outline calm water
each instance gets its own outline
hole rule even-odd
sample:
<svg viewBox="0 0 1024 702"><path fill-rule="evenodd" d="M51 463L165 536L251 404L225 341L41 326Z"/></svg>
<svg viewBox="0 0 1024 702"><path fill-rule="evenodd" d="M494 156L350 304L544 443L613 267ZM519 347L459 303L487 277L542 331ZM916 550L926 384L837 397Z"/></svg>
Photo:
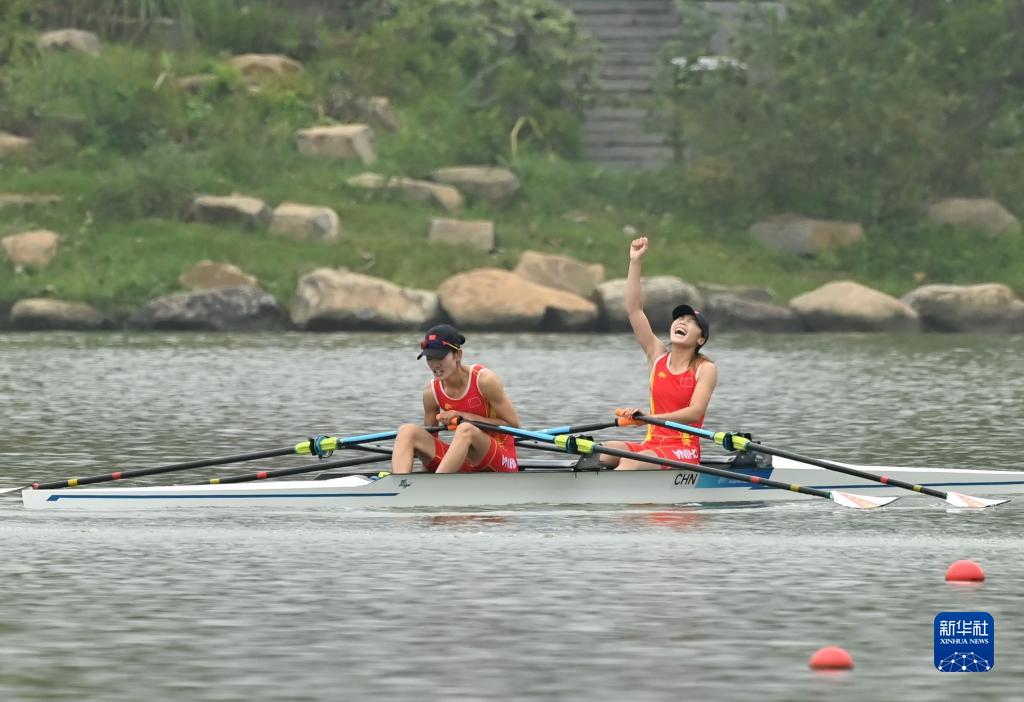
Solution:
<svg viewBox="0 0 1024 702"><path fill-rule="evenodd" d="M1024 500L985 512L955 513L936 500L911 496L879 512L852 512L824 500L733 508L464 511L196 511L135 515L26 513L16 499L0 498L0 700L497 700L846 700L1019 699L1024 675ZM0 484L9 485L293 444L313 433L384 431L421 416L418 396L427 376L410 335L138 335L0 334ZM1024 337L760 336L717 336L709 348L721 372L707 427L749 432L777 447L860 463L1022 468L1018 439L1024 426ZM644 404L644 360L628 336L472 335L466 353L500 372L528 427L606 419L615 406ZM988 674L941 674L932 669L932 620L943 610L991 612L996 620L996 668ZM858 666L849 673L824 675L807 669L809 655L828 643L847 647ZM955 587L943 582L946 567L960 557L980 561L989 577L981 587ZM233 473L208 469L189 478Z"/></svg>

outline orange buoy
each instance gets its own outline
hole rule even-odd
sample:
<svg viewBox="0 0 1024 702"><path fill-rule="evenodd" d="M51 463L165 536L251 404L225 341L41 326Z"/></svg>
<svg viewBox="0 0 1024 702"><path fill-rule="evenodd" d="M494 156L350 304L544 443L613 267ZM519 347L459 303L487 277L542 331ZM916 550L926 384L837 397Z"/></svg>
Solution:
<svg viewBox="0 0 1024 702"><path fill-rule="evenodd" d="M975 562L971 560L958 560L951 564L946 573L945 579L950 582L980 582L985 580L985 575L983 569Z"/></svg>
<svg viewBox="0 0 1024 702"><path fill-rule="evenodd" d="M836 646L826 646L815 652L810 659L809 664L812 669L817 670L847 670L853 668L853 661L851 655L843 648Z"/></svg>

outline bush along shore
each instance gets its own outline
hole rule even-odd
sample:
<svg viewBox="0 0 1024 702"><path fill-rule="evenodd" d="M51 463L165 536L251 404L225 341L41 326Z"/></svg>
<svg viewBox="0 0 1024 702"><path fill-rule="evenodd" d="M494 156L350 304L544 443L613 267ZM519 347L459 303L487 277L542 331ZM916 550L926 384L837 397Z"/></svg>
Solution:
<svg viewBox="0 0 1024 702"><path fill-rule="evenodd" d="M625 332L624 279L628 241L641 232L653 240L645 287L648 314L657 328L667 327L669 310L682 301L703 309L720 331L974 331L1024 333L1024 268L1020 221L1001 201L969 190L857 222L843 206L808 205L804 215L798 199L738 203L723 198L736 184L693 181L695 162L657 172L613 172L573 160L589 78L586 39L576 32L571 13L543 0L498 4L448 2L457 17L399 2L396 11L304 43L280 15L259 32L245 12L218 24L224 35L194 38L187 50L159 51L81 29L46 30L29 11L7 17L0 128L0 325L10 329L333 330L419 330L443 319L468 329ZM466 46L435 26L465 21L496 41ZM504 57L501 81L478 82L485 52ZM507 26L517 29L511 51Z"/></svg>

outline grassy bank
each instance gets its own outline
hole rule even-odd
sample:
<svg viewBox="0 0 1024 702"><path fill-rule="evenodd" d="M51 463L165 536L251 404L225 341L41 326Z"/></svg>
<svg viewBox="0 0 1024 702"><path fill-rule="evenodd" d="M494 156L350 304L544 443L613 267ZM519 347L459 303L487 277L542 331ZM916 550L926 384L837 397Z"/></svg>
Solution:
<svg viewBox="0 0 1024 702"><path fill-rule="evenodd" d="M645 273L676 275L692 282L769 286L784 300L834 279L853 279L897 296L924 282L951 283L1004 282L1024 295L1024 257L1018 236L1000 240L920 224L920 214L870 223L865 245L811 259L769 251L749 237L748 226L764 213L720 193L717 207L696 209L676 170L640 173L608 171L572 158L579 126L566 119L579 105L566 105L560 77L541 87L530 81L567 61L551 49L522 59L502 75L488 64L479 47L449 43L437 47L395 41L423 16L394 27L385 21L355 37L333 30L303 56L305 70L297 76L264 81L256 90L225 66L228 53L276 47L260 45L196 46L176 54L108 42L100 57L30 52L9 56L0 86L0 129L35 137L34 149L0 160L0 192L53 193L64 198L60 204L0 208L0 236L40 228L56 230L64 237L58 256L47 268L17 272L0 263L0 307L24 297L43 296L87 302L110 314L123 315L156 296L179 290L178 276L200 259L232 262L253 275L284 304L288 302L300 276L319 266L345 267L414 287L432 288L454 273L481 266L512 268L523 250L531 249L605 264L609 279L626 273L627 225L654 239ZM338 85L393 97L401 130L378 135L381 160L371 169L386 175L426 177L433 167L494 162L516 170L524 186L515 202L500 208L470 202L461 218L495 220L499 249L492 255L427 244L429 220L445 214L430 206L405 202L393 193L365 191L345 185L346 178L368 169L359 164L316 161L295 152L295 130L332 120L324 114L326 97ZM181 214L194 193L227 194L234 192L262 198L272 207L286 200L334 208L342 219L342 241L330 245L289 241L261 231L184 222ZM516 154L509 149L508 116L527 107L543 128L525 130ZM175 76L212 72L217 79L198 94L173 88ZM423 42L435 41L435 34L418 30L407 35ZM500 86L467 78L472 69ZM538 29L521 30L538 45ZM517 12L522 3L511 3L504 12Z"/></svg>
<svg viewBox="0 0 1024 702"><path fill-rule="evenodd" d="M272 205L287 200L332 206L342 218L343 236L337 245L297 242L258 231L154 217L120 220L95 213L91 200L102 173L59 166L3 168L0 191L55 192L64 196L63 204L0 209L0 234L47 227L65 236L60 253L47 268L13 273L8 264L0 278L0 301L9 304L22 297L45 296L84 301L113 314L126 313L156 296L179 290L178 275L200 259L231 262L257 276L266 289L287 304L300 276L318 266L345 267L414 287L432 288L456 272L483 266L514 267L522 251L532 249L604 264L609 278L625 275L627 238L622 229L629 225L653 238L654 252L645 269L648 274L673 274L690 281L771 286L784 300L833 279L850 278L897 296L917 286L919 280L950 283L1003 282L1024 292L1024 259L1016 242L991 240L973 234L909 226L902 229L868 231L866 245L814 259L768 251L749 237L743 224L717 224L681 209L632 208L622 195L652 177L600 172L588 165L537 161L514 164L524 181L524 193L515 204L499 209L471 205L462 216L496 221L499 248L493 255L426 243L430 217L445 215L428 206L402 202L391 194L367 193L345 185L344 178L362 169L311 162L296 155L281 163L277 159L243 181L222 177L217 192L237 191L266 199ZM602 196L616 188L619 197Z"/></svg>

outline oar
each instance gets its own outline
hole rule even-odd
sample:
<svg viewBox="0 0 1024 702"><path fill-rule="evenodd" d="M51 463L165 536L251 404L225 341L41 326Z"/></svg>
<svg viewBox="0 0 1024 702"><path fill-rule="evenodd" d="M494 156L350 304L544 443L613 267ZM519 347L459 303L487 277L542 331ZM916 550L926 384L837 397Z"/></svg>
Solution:
<svg viewBox="0 0 1024 702"><path fill-rule="evenodd" d="M293 475L325 469L344 468L377 462L386 458L381 455L370 455L341 460L311 464L282 469L258 471L252 473L220 478L216 477L204 481L188 484L192 485L205 485L209 484L216 485L254 481Z"/></svg>
<svg viewBox="0 0 1024 702"><path fill-rule="evenodd" d="M880 507L895 501L898 497L882 497L861 495L832 490L824 490L796 485L722 469L678 461L607 447L592 440L565 434L553 435L548 433L523 430L518 428L467 420L482 429L504 433L519 437L532 439L554 445L564 452L585 454L596 453L631 459L658 465L666 465L678 469L713 475L720 477L799 493L829 499L842 506L859 509L864 509Z"/></svg>
<svg viewBox="0 0 1024 702"><path fill-rule="evenodd" d="M949 504L962 508L981 508L998 505L1010 501L1007 499L991 499L972 496L956 492L939 490L864 471L829 461L810 457L784 450L762 445L737 435L725 432L714 432L670 421L657 419L643 414L637 414L632 418L651 424L666 427L711 440L730 450L753 451L786 458L883 484L914 491L943 499ZM725 444L731 444L731 448Z"/></svg>
<svg viewBox="0 0 1024 702"><path fill-rule="evenodd" d="M197 485L239 483L293 475L325 469L341 468L370 463L381 459L382 457L374 456L356 458L324 463L320 463L275 470L262 471L241 475L222 478L217 477L191 484ZM628 424L625 420L618 418L614 421L579 425L574 427L569 425L544 430L549 433L576 433L586 431L593 431L620 425ZM391 450L381 447L355 446L361 450L372 450L377 453L391 454Z"/></svg>
<svg viewBox="0 0 1024 702"><path fill-rule="evenodd" d="M324 453L369 442L393 439L397 435L397 431L384 432L346 437L335 437L321 436L301 442L293 446L230 456L217 457L192 461L138 469L133 469L81 478L72 478L46 483L34 483L28 486L2 489L0 494L27 489L43 490L59 489L166 473L211 466L256 460L287 455L312 455L318 451ZM429 427L428 432L440 431L444 427Z"/></svg>

